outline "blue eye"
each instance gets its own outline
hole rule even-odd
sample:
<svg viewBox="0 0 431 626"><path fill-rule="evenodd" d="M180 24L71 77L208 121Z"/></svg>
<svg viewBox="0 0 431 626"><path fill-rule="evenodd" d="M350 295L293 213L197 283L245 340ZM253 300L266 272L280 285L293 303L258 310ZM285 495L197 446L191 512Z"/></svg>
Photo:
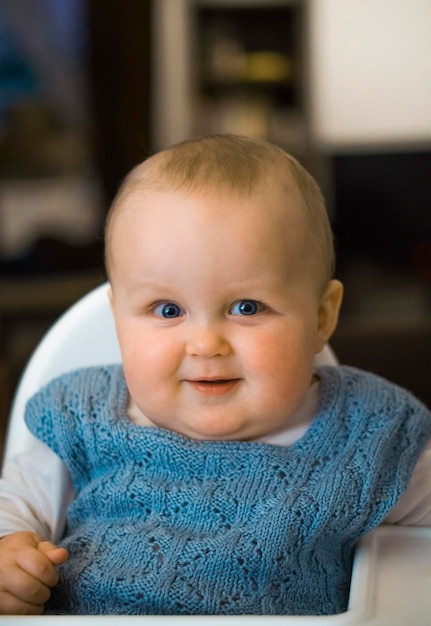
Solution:
<svg viewBox="0 0 431 626"><path fill-rule="evenodd" d="M166 319L174 319L180 317L183 313L181 307L174 303L169 302L165 302L155 307L154 311L155 315L162 317Z"/></svg>
<svg viewBox="0 0 431 626"><path fill-rule="evenodd" d="M239 301L235 303L231 309L231 314L235 315L248 316L252 316L264 310L264 305L258 301L245 299Z"/></svg>

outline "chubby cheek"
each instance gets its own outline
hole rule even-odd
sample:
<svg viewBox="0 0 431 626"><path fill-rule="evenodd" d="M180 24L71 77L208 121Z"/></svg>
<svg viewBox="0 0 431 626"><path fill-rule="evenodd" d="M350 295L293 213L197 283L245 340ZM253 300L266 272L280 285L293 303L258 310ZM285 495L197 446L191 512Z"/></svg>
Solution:
<svg viewBox="0 0 431 626"><path fill-rule="evenodd" d="M314 354L313 346L299 329L297 333L288 333L278 332L266 334L244 349L244 361L247 365L250 377L261 383L262 387L261 391L270 402L287 401L291 400L295 402L296 397L300 398L309 385L312 377Z"/></svg>
<svg viewBox="0 0 431 626"><path fill-rule="evenodd" d="M169 380L173 380L181 361L180 352L172 341L167 340L164 336L154 332L148 333L131 329L126 335L127 339L120 341L124 371L129 390L132 396L146 396L150 393L157 394L163 389L161 383L165 383Z"/></svg>

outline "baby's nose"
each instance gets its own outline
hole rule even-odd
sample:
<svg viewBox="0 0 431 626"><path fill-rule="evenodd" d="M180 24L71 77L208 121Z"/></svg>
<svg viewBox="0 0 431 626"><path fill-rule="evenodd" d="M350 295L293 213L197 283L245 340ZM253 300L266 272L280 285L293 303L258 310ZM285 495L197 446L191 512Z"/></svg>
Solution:
<svg viewBox="0 0 431 626"><path fill-rule="evenodd" d="M187 354L190 356L198 356L208 358L216 356L228 356L231 351L230 343L220 327L208 325L200 325L191 329L187 342Z"/></svg>

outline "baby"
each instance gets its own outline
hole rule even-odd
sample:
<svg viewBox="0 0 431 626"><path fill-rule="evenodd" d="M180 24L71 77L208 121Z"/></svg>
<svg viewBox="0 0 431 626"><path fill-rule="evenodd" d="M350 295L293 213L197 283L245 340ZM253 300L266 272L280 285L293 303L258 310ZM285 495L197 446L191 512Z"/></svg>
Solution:
<svg viewBox="0 0 431 626"><path fill-rule="evenodd" d="M25 423L38 440L34 451L44 478L28 471L29 459L16 459L0 484L0 613L143 614L328 614L346 611L355 542L382 522L429 523L431 515L417 492L431 434L431 414L409 393L371 374L347 367L315 366L315 359L336 328L343 287L333 276L334 257L331 231L319 187L297 161L269 143L226 134L187 141L156 154L135 168L122 185L109 213L106 230L106 264L110 282L109 295L122 355L122 364L78 370L54 380L28 402ZM63 500L68 506L66 521L61 513L55 516L48 478L58 471L69 477Z"/></svg>

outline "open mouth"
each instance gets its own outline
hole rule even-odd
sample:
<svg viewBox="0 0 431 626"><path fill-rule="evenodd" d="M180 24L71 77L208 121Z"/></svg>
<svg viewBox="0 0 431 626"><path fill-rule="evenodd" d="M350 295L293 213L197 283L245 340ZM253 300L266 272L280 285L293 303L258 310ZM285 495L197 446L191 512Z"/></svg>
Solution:
<svg viewBox="0 0 431 626"><path fill-rule="evenodd" d="M188 380L187 383L196 391L204 395L223 395L228 393L234 389L237 385L241 379L203 379L201 380Z"/></svg>

